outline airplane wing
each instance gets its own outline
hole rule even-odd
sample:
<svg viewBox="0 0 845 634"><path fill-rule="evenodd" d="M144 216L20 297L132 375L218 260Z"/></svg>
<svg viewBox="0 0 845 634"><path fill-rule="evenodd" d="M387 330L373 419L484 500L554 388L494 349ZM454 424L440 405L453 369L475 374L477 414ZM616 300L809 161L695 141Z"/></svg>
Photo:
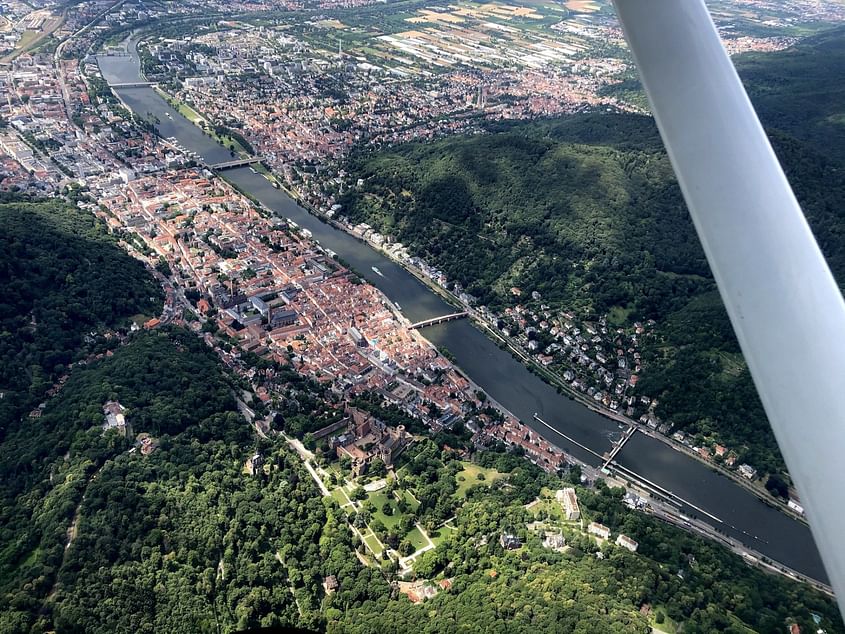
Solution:
<svg viewBox="0 0 845 634"><path fill-rule="evenodd" d="M702 0L613 0L639 71L662 137L711 268L774 433L804 505L813 534L842 610L845 615L845 412L845 303Z"/></svg>

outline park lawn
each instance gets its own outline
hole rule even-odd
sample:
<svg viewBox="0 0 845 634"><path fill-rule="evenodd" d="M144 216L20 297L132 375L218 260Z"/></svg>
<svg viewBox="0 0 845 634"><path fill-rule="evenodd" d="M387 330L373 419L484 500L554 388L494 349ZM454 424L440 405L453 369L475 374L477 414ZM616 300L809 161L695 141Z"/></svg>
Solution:
<svg viewBox="0 0 845 634"><path fill-rule="evenodd" d="M419 528L415 526L407 535L405 538L409 540L414 547L415 552L420 549L428 545L428 541L424 537L420 531Z"/></svg>
<svg viewBox="0 0 845 634"><path fill-rule="evenodd" d="M343 507L349 501L339 486L331 491L331 497L337 502L339 506ZM351 507L348 507L343 510L348 512Z"/></svg>
<svg viewBox="0 0 845 634"><path fill-rule="evenodd" d="M565 519L563 512L559 503L555 499L541 498L540 502L532 506L528 511L536 518L540 513L540 511L545 511L549 519L563 522Z"/></svg>
<svg viewBox="0 0 845 634"><path fill-rule="evenodd" d="M464 469L456 474L457 486L457 490L455 494L459 499L464 499L469 488L477 484L485 484L489 486L491 483L508 475L491 468L485 468L469 462L462 461ZM481 480L478 479L478 474L483 474L485 479Z"/></svg>
<svg viewBox="0 0 845 634"><path fill-rule="evenodd" d="M415 514L419 506L419 503L413 496L409 491L402 489L397 490L397 494L403 496L411 514Z"/></svg>
<svg viewBox="0 0 845 634"><path fill-rule="evenodd" d="M227 135L218 135L213 129L206 118L193 108L159 88L155 88L157 92L170 102L180 115L184 117L199 127L203 127L202 124L205 123L207 127L203 128L210 134L213 139L227 148L231 148L238 157L247 157L251 155L240 142L233 138Z"/></svg>
<svg viewBox="0 0 845 634"><path fill-rule="evenodd" d="M432 541L437 547L453 534L457 529L447 526L442 526L434 531L429 532L429 536ZM435 535L434 533L438 533Z"/></svg>
<svg viewBox="0 0 845 634"><path fill-rule="evenodd" d="M373 493L369 494L369 501L373 503L375 510L372 514L372 518L380 520L388 531L392 529L401 522L403 516L398 510L396 500L391 496L389 496L383 491ZM381 510L385 503L389 503L393 510L393 515L387 515Z"/></svg>
<svg viewBox="0 0 845 634"><path fill-rule="evenodd" d="M159 87L155 85L154 90L167 101L168 101L175 110L182 116L190 121L194 124L200 126L200 124L207 121L203 116L190 106L176 98Z"/></svg>
<svg viewBox="0 0 845 634"><path fill-rule="evenodd" d="M206 121L198 112L188 105L183 102L178 102L178 107L177 109L180 114L189 120L196 125L198 125Z"/></svg>
<svg viewBox="0 0 845 634"><path fill-rule="evenodd" d="M412 513L416 513L420 505L417 499L408 491L402 491L401 494L404 498L410 509Z"/></svg>
<svg viewBox="0 0 845 634"><path fill-rule="evenodd" d="M374 535L370 534L364 540L371 552L378 556L381 554L382 549Z"/></svg>
<svg viewBox="0 0 845 634"><path fill-rule="evenodd" d="M212 130L210 130L212 137L227 148L232 148L238 158L245 158L251 156L249 152L235 139L227 135L220 136Z"/></svg>
<svg viewBox="0 0 845 634"><path fill-rule="evenodd" d="M368 499L376 508L380 510L385 503L389 503L395 507L396 501L383 490L373 492L368 494Z"/></svg>

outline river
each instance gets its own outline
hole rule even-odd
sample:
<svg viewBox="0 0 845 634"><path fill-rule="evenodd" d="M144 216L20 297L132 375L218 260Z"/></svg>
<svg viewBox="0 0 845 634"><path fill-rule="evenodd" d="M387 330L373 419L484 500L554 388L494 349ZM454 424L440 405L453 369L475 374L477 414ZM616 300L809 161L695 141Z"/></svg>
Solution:
<svg viewBox="0 0 845 634"><path fill-rule="evenodd" d="M767 505L745 489L696 460L669 447L662 441L636 433L617 456L618 463L722 520L715 521L688 507L684 511L705 520L753 549L804 574L828 584L828 580L808 526ZM601 455L611 448L610 433L618 439L619 425L560 394L532 373L465 319L423 329L422 334L436 345L445 347L453 354L458 366L494 399L567 452L588 463L597 464L599 460L533 420L534 413L562 432ZM455 311L404 268L364 243L309 214L281 190L274 189L264 177L245 167L225 171L226 178L258 199L271 210L311 231L315 240L338 255L400 307L403 314L413 322ZM118 89L121 100L140 116L149 113L158 118L157 128L163 138L173 137L211 163L230 160L229 152L172 109L152 88L142 87ZM105 78L111 83L140 82L138 58L130 42L130 56L99 56L98 61Z"/></svg>

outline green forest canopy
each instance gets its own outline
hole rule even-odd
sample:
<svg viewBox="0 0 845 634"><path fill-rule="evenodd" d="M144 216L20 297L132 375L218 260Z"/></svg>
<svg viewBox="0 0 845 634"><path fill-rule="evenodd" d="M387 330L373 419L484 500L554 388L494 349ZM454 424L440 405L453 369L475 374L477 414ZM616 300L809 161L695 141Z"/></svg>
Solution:
<svg viewBox="0 0 845 634"><path fill-rule="evenodd" d="M90 213L58 201L12 202L0 204L0 360L0 390L5 395L0 401L0 439L10 421L38 403L52 383L83 350L86 335L104 328L114 328L125 324L129 317L139 314L157 314L160 309L163 292L141 264L116 246L116 240Z"/></svg>
<svg viewBox="0 0 845 634"><path fill-rule="evenodd" d="M498 485L471 487L447 538L416 567L430 579L452 578L453 588L422 605L414 605L389 587L390 575L361 565L354 551L359 548L331 497L324 500L298 458L281 440L260 440L235 408L231 380L201 340L180 328L136 334L111 356L74 371L66 386L47 406L37 435L14 429L0 447L3 472L0 488L0 632L233 632L247 627L295 625L333 632L445 632L454 630L532 632L648 632L648 620L639 610L648 602L692 632L778 631L789 621L809 626L815 612L828 632L844 631L832 602L806 586L752 569L729 551L623 507L619 489L578 490L584 514L640 541L637 555L605 545L603 561L596 558L597 544L573 530L566 534L572 550L561 555L542 547L525 525L533 519L523 505L544 485L554 489L563 483L513 455L490 452L477 456L481 465L507 475ZM400 466L419 494L463 468L456 455L425 441ZM103 401L116 398L124 405L133 436L101 431ZM131 450L136 432L156 433L158 448L149 456ZM527 546L513 553L502 550L497 537L504 531L517 533ZM264 468L252 476L243 466L256 451L264 456ZM328 574L337 577L339 590L327 596L320 585Z"/></svg>

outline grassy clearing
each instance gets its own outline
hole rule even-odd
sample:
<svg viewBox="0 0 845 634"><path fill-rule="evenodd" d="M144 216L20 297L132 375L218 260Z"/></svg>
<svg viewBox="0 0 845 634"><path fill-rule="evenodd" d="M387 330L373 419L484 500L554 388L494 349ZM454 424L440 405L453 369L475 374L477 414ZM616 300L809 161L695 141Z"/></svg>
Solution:
<svg viewBox="0 0 845 634"><path fill-rule="evenodd" d="M485 484L489 486L491 483L507 476L491 468L484 468L472 463L466 462L462 462L464 469L456 474L457 484L456 496L461 499L465 498L468 490L477 484ZM483 478L479 478L481 474Z"/></svg>
<svg viewBox="0 0 845 634"><path fill-rule="evenodd" d="M729 612L728 616L732 622L733 627L736 628L736 631L742 632L745 634L756 634L755 630L752 629L746 625L741 619L731 612Z"/></svg>
<svg viewBox="0 0 845 634"><path fill-rule="evenodd" d="M631 311L630 308L618 306L613 306L608 313L608 323L615 326L619 327L627 324L629 315Z"/></svg>
<svg viewBox="0 0 845 634"><path fill-rule="evenodd" d="M655 632L660 632L668 634L675 634L678 628L678 624L666 614L664 606L652 606L652 611L649 617L649 622ZM656 621L657 615L660 611L664 614L664 622L659 624Z"/></svg>
<svg viewBox="0 0 845 634"><path fill-rule="evenodd" d="M0 62L6 63L12 61L21 54L35 47L44 41L64 24L64 16L48 18L45 22L42 29L38 31L29 30L25 30L14 49L1 59Z"/></svg>
<svg viewBox="0 0 845 634"><path fill-rule="evenodd" d="M731 376L739 376L744 370L746 366L745 365L744 359L741 353L731 353L720 350L715 352L716 358L721 362L723 375L724 374Z"/></svg>
<svg viewBox="0 0 845 634"><path fill-rule="evenodd" d="M130 317L129 321L135 324L139 327L141 327L148 321L157 316L153 315L137 314Z"/></svg>
<svg viewBox="0 0 845 634"><path fill-rule="evenodd" d="M41 31L25 30L21 35L16 48L22 51L34 43L44 33Z"/></svg>
<svg viewBox="0 0 845 634"><path fill-rule="evenodd" d="M371 535L366 536L364 540L368 548L378 557L381 553L382 549L374 535L370 534Z"/></svg>
<svg viewBox="0 0 845 634"><path fill-rule="evenodd" d="M408 534L406 537L411 543L414 547L415 551L420 549L428 545L428 541L424 537L418 528L415 526Z"/></svg>
<svg viewBox="0 0 845 634"><path fill-rule="evenodd" d="M41 548L39 547L34 548L20 566L22 568L24 568L35 563L39 559L41 552Z"/></svg>

